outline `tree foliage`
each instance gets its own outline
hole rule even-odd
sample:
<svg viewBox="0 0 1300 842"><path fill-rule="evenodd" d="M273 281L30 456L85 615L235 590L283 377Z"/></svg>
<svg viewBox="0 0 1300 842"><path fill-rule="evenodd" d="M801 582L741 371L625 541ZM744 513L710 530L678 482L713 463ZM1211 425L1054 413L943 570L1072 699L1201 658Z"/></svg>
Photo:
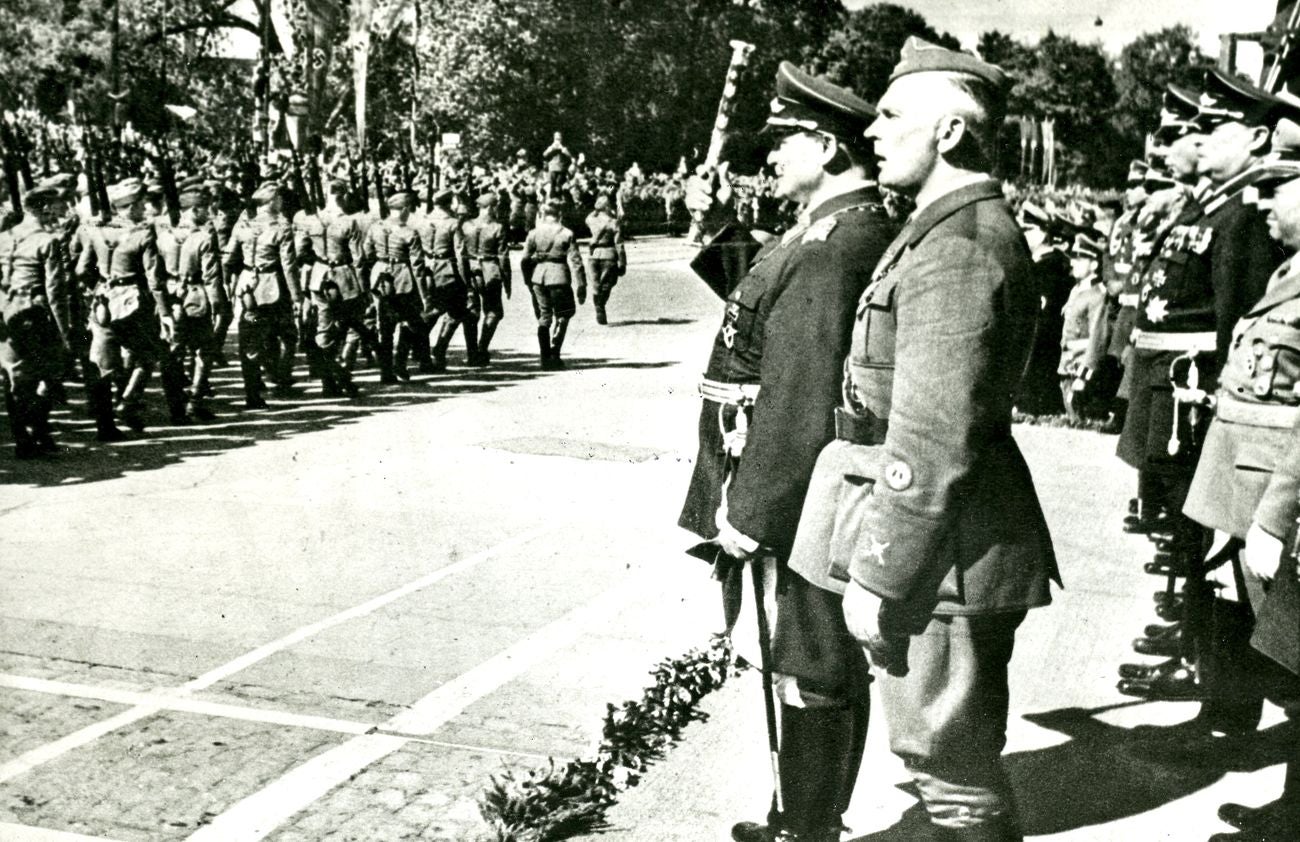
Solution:
<svg viewBox="0 0 1300 842"><path fill-rule="evenodd" d="M921 15L907 8L890 3L879 3L858 9L847 16L844 25L831 32L813 58L813 69L870 101L875 102L883 95L893 68L898 62L901 47L909 36L918 36L933 43L960 50L960 43L950 35L935 31Z"/></svg>

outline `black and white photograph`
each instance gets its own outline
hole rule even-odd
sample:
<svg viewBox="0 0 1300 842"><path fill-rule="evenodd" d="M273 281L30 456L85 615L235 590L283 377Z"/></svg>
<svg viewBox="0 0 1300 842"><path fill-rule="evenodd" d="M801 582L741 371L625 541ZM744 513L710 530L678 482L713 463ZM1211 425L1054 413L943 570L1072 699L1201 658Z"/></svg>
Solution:
<svg viewBox="0 0 1300 842"><path fill-rule="evenodd" d="M2 0L0 11L0 842L1300 842L1300 0Z"/></svg>

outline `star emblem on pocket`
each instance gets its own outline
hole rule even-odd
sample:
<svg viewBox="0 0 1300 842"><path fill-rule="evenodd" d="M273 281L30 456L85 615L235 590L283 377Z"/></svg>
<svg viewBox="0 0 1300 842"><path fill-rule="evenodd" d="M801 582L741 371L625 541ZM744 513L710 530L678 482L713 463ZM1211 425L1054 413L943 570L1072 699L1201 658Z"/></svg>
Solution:
<svg viewBox="0 0 1300 842"><path fill-rule="evenodd" d="M885 566L885 560L884 556L885 552L890 546L890 542L881 542L872 534L868 534L868 547L866 551L867 557L875 560L878 565Z"/></svg>
<svg viewBox="0 0 1300 842"><path fill-rule="evenodd" d="M1152 323L1160 323L1168 316L1168 302L1162 298L1156 296L1152 296L1146 306L1146 315L1148 320Z"/></svg>

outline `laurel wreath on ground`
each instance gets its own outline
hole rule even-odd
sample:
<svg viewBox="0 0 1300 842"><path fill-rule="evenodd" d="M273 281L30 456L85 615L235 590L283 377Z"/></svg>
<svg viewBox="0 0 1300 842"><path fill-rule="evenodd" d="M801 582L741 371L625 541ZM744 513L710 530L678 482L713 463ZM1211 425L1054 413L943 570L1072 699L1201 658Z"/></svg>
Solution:
<svg viewBox="0 0 1300 842"><path fill-rule="evenodd" d="M658 664L651 673L654 680L640 699L607 706L600 743L592 757L559 763L551 757L546 764L524 772L509 771L494 775L478 806L496 842L552 842L603 827L606 812L621 792L638 784L649 766L677 742L685 726L704 717L698 710L698 703L739 671L727 636L717 635L709 644Z"/></svg>
<svg viewBox="0 0 1300 842"><path fill-rule="evenodd" d="M1034 415L1025 413L1015 410L1012 416L1013 423L1051 427L1088 430L1105 434L1114 434L1120 431L1113 419L1100 420L1091 418L1085 419L1075 419L1062 414Z"/></svg>

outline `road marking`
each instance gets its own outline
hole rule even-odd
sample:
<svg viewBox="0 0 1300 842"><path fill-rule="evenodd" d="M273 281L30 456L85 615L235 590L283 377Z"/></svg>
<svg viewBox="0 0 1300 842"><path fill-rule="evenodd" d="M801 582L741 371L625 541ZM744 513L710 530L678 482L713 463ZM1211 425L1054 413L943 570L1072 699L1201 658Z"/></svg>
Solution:
<svg viewBox="0 0 1300 842"><path fill-rule="evenodd" d="M12 823L0 822L0 838L8 842L115 842L107 837L91 836Z"/></svg>
<svg viewBox="0 0 1300 842"><path fill-rule="evenodd" d="M432 733L466 708L574 641L596 621L614 616L637 591L638 583L635 577L565 615L443 685L413 704L410 709L392 718L382 729L422 735ZM188 838L192 842L251 842L258 841L342 783L346 783L374 763L400 749L409 739L381 734L361 735L307 760L261 790L236 803Z"/></svg>
<svg viewBox="0 0 1300 842"><path fill-rule="evenodd" d="M482 551L452 563L359 605L298 629L276 640L259 647L184 684L172 692L177 695L184 695L206 689L221 681L319 633L344 623L370 614L395 601L427 588L452 575L462 572L541 536L557 530L558 525L529 530ZM163 707L152 701L98 723L93 724L53 742L38 747L0 766L0 783L4 783L68 752L86 745L109 733L157 713Z"/></svg>
<svg viewBox="0 0 1300 842"><path fill-rule="evenodd" d="M382 728L383 735L402 737L421 743L456 749L541 760L546 760L545 755L455 742L431 740L417 734L400 732L372 723L196 699L163 691L145 692L95 686L0 673L0 687L72 698L89 699L162 711L174 711L215 717L356 735L373 733Z"/></svg>

